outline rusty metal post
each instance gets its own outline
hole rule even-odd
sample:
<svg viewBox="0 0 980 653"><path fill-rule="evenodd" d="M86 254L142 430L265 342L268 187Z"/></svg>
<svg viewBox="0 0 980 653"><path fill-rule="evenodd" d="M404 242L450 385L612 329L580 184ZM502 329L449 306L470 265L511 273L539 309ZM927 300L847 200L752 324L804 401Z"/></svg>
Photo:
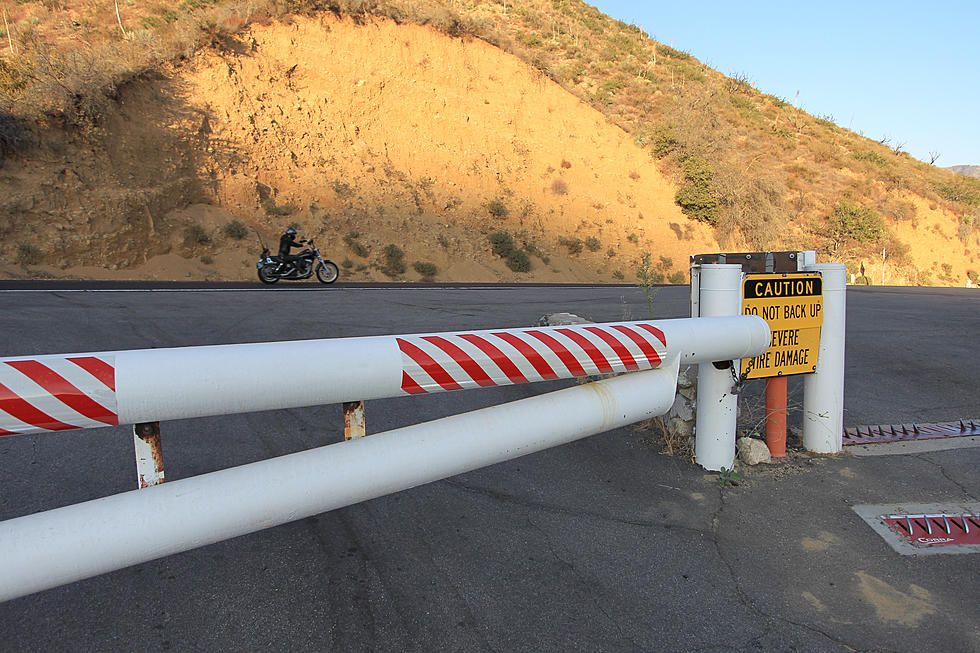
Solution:
<svg viewBox="0 0 980 653"><path fill-rule="evenodd" d="M134 442L139 488L141 489L165 482L159 422L148 422L134 425Z"/></svg>
<svg viewBox="0 0 980 653"><path fill-rule="evenodd" d="M345 440L349 440L364 437L366 434L366 430L364 410L364 401L357 401L353 402L343 402L345 436Z"/></svg>
<svg viewBox="0 0 980 653"><path fill-rule="evenodd" d="M765 441L772 457L777 458L786 457L788 380L786 376L766 378L766 418Z"/></svg>

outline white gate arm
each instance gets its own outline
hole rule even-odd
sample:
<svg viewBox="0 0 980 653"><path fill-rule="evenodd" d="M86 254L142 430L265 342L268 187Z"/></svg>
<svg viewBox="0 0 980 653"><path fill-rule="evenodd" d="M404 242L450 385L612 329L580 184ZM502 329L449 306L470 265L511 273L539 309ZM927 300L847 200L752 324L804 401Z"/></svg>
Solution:
<svg viewBox="0 0 980 653"><path fill-rule="evenodd" d="M674 357L683 365L760 355L770 345L770 331L764 320L754 315L428 334L367 337L0 358L0 436L36 432L99 427L367 400L433 392L654 369ZM268 372L304 360L303 383L270 389Z"/></svg>

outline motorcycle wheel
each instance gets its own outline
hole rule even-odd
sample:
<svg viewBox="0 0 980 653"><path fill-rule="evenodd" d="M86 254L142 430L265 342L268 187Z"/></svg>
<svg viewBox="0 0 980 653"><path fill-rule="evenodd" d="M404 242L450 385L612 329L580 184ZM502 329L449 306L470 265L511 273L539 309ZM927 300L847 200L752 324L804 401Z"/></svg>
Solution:
<svg viewBox="0 0 980 653"><path fill-rule="evenodd" d="M322 264L318 264L316 268L316 274L317 278L321 283L330 284L336 281L339 276L339 271L336 265L330 261L326 261Z"/></svg>
<svg viewBox="0 0 980 653"><path fill-rule="evenodd" d="M265 267L258 269L258 277L261 282L265 284L272 284L276 283L280 279L272 271Z"/></svg>

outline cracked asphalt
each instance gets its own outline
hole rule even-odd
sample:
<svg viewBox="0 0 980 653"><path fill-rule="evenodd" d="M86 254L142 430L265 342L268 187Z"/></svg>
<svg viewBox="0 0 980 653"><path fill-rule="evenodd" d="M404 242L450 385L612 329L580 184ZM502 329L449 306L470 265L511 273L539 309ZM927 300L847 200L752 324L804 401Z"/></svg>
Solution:
<svg viewBox="0 0 980 653"><path fill-rule="evenodd" d="M899 556L852 511L855 504L980 502L980 447L875 456L809 456L792 445L786 462L743 470L741 485L727 488L686 459L662 455L654 432L630 427L335 511L0 604L0 651L263 650L412 651L980 651L980 555ZM166 292L0 291L0 356L523 326L548 312L567 311L598 321L647 318L643 291L628 287L344 287L319 291L231 288L215 292ZM980 415L980 292L963 289L861 288L849 289L845 426L944 421ZM132 436L125 427L0 438L0 520L135 489ZM162 423L164 458L170 480L338 442L344 427L339 405ZM376 432L565 387L554 383L368 402L367 430ZM687 288L666 286L655 297L656 318L687 315ZM311 362L297 361L282 370L255 370L275 383L294 383Z"/></svg>

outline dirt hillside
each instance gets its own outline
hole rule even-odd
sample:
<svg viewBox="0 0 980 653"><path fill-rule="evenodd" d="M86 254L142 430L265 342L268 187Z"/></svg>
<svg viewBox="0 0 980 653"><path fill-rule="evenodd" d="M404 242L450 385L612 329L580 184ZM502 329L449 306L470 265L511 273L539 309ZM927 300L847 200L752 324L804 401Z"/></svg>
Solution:
<svg viewBox="0 0 980 653"><path fill-rule="evenodd" d="M641 252L652 252L652 263L667 275L686 270L688 254L719 249L709 227L689 221L674 203L675 188L630 136L533 69L481 40L451 38L425 27L372 19L362 25L328 14L250 28L230 51L208 50L150 80L125 86L116 111L106 122L101 150L68 141L55 146L63 155L6 166L2 183L12 191L21 221L33 224L32 238L44 260L29 272L101 278L172 279L253 279L259 236L271 243L287 224L296 224L302 234L317 236L324 254L345 265L345 279L388 279L377 267L383 247L393 243L405 252L408 280L421 278L410 266L415 260L436 264L438 281L542 280L557 281L633 281ZM512 272L492 250L487 234L506 229L534 253L530 273ZM235 219L250 227L241 241L224 234L222 228ZM9 248L0 272L12 277L24 274ZM358 256L343 237L370 250L366 256Z"/></svg>
<svg viewBox="0 0 980 653"><path fill-rule="evenodd" d="M320 14L259 19L174 62L138 75L111 91L109 107L87 131L60 124L57 112L40 122L37 146L0 161L0 277L251 280L261 241L272 246L284 227L293 224L342 267L343 280L534 281L636 281L645 254L655 280L685 282L689 254L724 250L816 248L822 260L846 260L855 274L862 264L871 283L963 285L980 267L980 235L973 219L944 197L975 199L970 186L913 175L939 172L754 90L622 25L608 37L633 52L628 61L640 71L631 86L620 86L616 65L593 61L588 65L611 77L599 85L584 73L561 86L536 66L483 40L379 16ZM686 167L701 154L728 167L708 191L727 216L715 227L683 213L677 202ZM877 208L876 245L837 249L826 234L842 198ZM492 3L477 8L529 47L542 48L544 4L516 16ZM530 271L514 271L493 250L489 235L506 231L530 257ZM569 22L558 22L550 33L569 48L561 57L583 52L589 41ZM627 124L626 114L649 111L667 121L652 131ZM385 249L403 251L404 272L385 258ZM622 91L650 101L615 108ZM662 153L680 141L696 156ZM866 236L850 224L842 237L852 243ZM606 18L586 12L579 20L593 27ZM666 58L642 62L647 46Z"/></svg>

